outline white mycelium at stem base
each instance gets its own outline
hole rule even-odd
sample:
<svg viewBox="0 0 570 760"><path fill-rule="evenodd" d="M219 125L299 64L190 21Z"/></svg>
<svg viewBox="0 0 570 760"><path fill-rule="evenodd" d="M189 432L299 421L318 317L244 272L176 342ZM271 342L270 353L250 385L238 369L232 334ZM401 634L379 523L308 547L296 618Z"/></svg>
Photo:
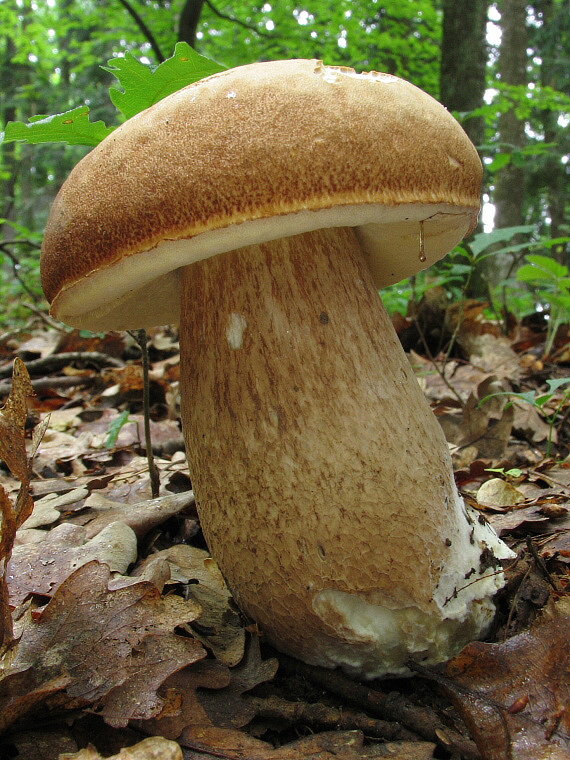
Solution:
<svg viewBox="0 0 570 760"><path fill-rule="evenodd" d="M492 596L504 581L493 563L509 551L486 525L467 513L456 491L444 437L421 393L375 290L412 274L442 258L474 227L479 207L481 163L473 146L454 118L430 96L395 76L325 66L318 60L258 63L217 74L180 90L121 125L75 167L52 205L42 248L42 284L54 315L68 324L97 331L146 327L181 321L182 399L189 462L207 540L240 604L277 646L308 661L336 665L367 676L402 672L408 659L440 661L485 630L493 614Z"/></svg>
<svg viewBox="0 0 570 760"><path fill-rule="evenodd" d="M352 228L319 231L233 252L190 266L184 274L181 327L183 424L195 492L206 540L242 609L254 619L277 647L318 665L339 665L367 677L404 671L408 658L440 662L486 629L495 611L490 598L502 584L488 558L501 547L494 533L473 514L469 515L457 492L444 436L424 397L382 305Z"/></svg>

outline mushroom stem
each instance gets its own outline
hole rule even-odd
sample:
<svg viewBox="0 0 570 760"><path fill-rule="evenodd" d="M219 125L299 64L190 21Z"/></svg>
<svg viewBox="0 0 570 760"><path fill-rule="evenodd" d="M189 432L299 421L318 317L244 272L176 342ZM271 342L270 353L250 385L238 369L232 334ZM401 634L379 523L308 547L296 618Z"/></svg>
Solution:
<svg viewBox="0 0 570 760"><path fill-rule="evenodd" d="M187 266L183 274L183 303L180 329L182 418L192 479L206 540L241 608L256 621L276 647L315 664L336 665L367 675L402 671L410 655L440 661L482 631L493 614L489 597L501 584L481 562L486 544L498 539L468 515L456 490L445 438L426 401L384 309L352 228L325 229L234 251ZM462 587L486 571L490 576L460 592Z"/></svg>

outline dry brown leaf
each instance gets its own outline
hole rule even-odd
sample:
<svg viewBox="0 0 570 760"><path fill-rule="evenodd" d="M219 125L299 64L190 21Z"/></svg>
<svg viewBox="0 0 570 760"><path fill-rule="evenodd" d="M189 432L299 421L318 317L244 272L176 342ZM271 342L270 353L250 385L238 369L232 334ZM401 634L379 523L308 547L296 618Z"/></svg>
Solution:
<svg viewBox="0 0 570 760"><path fill-rule="evenodd" d="M490 395L504 390L503 386L495 377L491 376L478 385L475 393L471 393L464 408L459 437L453 442L461 446L476 446L481 457L499 459L504 453L509 441L514 413L512 407L505 409L507 401L504 396L498 396L489 399L479 406L481 400Z"/></svg>
<svg viewBox="0 0 570 760"><path fill-rule="evenodd" d="M20 359L16 358L14 362L11 391L4 405L0 410L0 459L3 459L13 475L21 482L20 490L14 511L17 528L27 518L34 507L29 492L31 468L26 449L25 434L25 425L27 417L27 406L26 399L34 394L30 379L24 364Z"/></svg>
<svg viewBox="0 0 570 760"><path fill-rule="evenodd" d="M314 734L297 740L278 748L234 729L207 727L187 729L180 740L181 745L194 751L189 756L190 760L209 760L213 755L234 760L360 760L378 758L390 758L390 760L430 760L433 756L434 744L422 742L408 742L384 743L365 745L363 734L359 731L333 731Z"/></svg>
<svg viewBox="0 0 570 760"><path fill-rule="evenodd" d="M145 582L108 592L109 568L96 562L91 562L77 570L60 585L49 604L33 619L28 617L10 663L5 665L0 682L0 732L51 694L65 690L67 697L76 704L101 706L108 721L121 725L129 714L145 719L160 711L162 702L156 695L158 681L204 656L205 652L197 640L173 635L173 629L194 619L201 612L195 605L174 596L162 598L155 587ZM110 715L116 699L113 690L120 688L123 702L117 714Z"/></svg>
<svg viewBox="0 0 570 760"><path fill-rule="evenodd" d="M247 648L245 658L239 667L230 669L215 660L204 660L172 676L164 685L164 695L167 706L175 705L175 709L167 709L155 720L145 722L144 730L174 739L178 739L186 729L200 727L231 728L241 728L252 720L256 712L255 707L244 697L245 693L261 683L272 679L277 671L278 663L276 659L261 660L258 640L254 637Z"/></svg>
<svg viewBox="0 0 570 760"><path fill-rule="evenodd" d="M52 595L55 589L77 568L91 561L96 560L109 566L111 571L124 574L137 557L137 539L131 528L120 522L114 522L91 540L87 541L85 528L64 523L47 532L44 540L40 543L29 543L17 545L8 564L6 576L11 602L15 606L19 605L31 594Z"/></svg>
<svg viewBox="0 0 570 760"><path fill-rule="evenodd" d="M272 680L277 672L279 664L277 659L273 658L262 660L260 651L259 642L257 636L252 636L246 649L244 658L240 665L231 669L231 679L229 685L222 690L200 690L199 695L200 703L212 725L223 727L230 727L241 728L251 721L255 714L255 709L243 695L259 684Z"/></svg>
<svg viewBox="0 0 570 760"><path fill-rule="evenodd" d="M530 534L545 533L551 530L556 530L556 521L551 520L542 510L541 506L534 505L509 511L504 514L486 514L486 517L499 536L503 537L515 532L521 534Z"/></svg>
<svg viewBox="0 0 570 760"><path fill-rule="evenodd" d="M30 515L33 509L33 502L30 492L31 465L27 455L25 437L25 425L27 417L27 408L26 399L34 394L28 373L22 361L17 358L13 364L12 387L4 405L0 410L0 457L21 484L14 504L4 488L0 486L0 648L11 640L13 632L10 609L8 603L8 585L6 577L8 570L8 564L13 548L17 530ZM33 444L34 453L41 438L42 431L34 436Z"/></svg>
<svg viewBox="0 0 570 760"><path fill-rule="evenodd" d="M153 528L161 524L171 517L194 504L194 496L192 490L181 493L161 496L155 499L144 500L133 504L125 504L104 499L101 495L95 493L86 501L85 506L93 508L93 519L86 524L86 533L89 538L93 537L109 524L118 520L130 526L138 538L142 538Z"/></svg>
<svg viewBox="0 0 570 760"><path fill-rule="evenodd" d="M167 560L171 567L171 578L187 584L187 593L203 608L203 613L192 627L194 635L211 650L218 661L230 667L237 665L243 659L245 643L245 630L240 617L232 603L231 594L217 565L207 551L184 544L180 544L158 553Z"/></svg>
<svg viewBox="0 0 570 760"><path fill-rule="evenodd" d="M176 743L160 737L149 737L132 746L121 749L119 753L109 757L105 760L182 760L183 756L180 746ZM59 760L104 760L104 756L100 754L91 744L89 746L75 753L65 753L59 755Z"/></svg>
<svg viewBox="0 0 570 760"><path fill-rule="evenodd" d="M204 689L213 690L223 690L229 685L231 678L230 669L213 660L207 659L196 663L190 667L175 673L166 681L161 692L164 702L164 706L160 715L155 718L145 722L144 727L145 732L157 734L172 739L178 739L187 726L211 726L211 721L201 703L197 689L202 695Z"/></svg>
<svg viewBox="0 0 570 760"><path fill-rule="evenodd" d="M570 649L568 645L568 629L570 621L570 597L566 596L547 606L530 629L500 644L472 643L447 664L445 688L472 734L484 760L504 760L509 757L518 760L567 760L570 756Z"/></svg>
<svg viewBox="0 0 570 760"><path fill-rule="evenodd" d="M478 490L476 498L478 505L492 507L504 507L517 505L525 501L525 496L511 484L501 478L492 478L482 484Z"/></svg>

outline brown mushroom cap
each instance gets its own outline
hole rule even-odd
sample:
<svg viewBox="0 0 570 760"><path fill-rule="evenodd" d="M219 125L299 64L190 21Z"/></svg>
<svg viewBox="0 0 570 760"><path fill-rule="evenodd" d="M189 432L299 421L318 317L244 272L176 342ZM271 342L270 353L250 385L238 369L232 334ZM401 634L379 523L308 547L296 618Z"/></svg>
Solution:
<svg viewBox="0 0 570 760"><path fill-rule="evenodd" d="M476 223L482 169L477 153L458 123L439 103L416 87L394 76L377 73L357 74L351 69L325 66L317 60L292 60L245 65L190 85L127 121L91 152L75 168L57 196L46 227L41 263L43 288L55 316L72 325L98 330L140 327L179 321L180 267L213 255L248 245L326 227L355 226L376 285L387 285L414 273L444 256ZM419 255L420 221L425 236L425 261Z"/></svg>

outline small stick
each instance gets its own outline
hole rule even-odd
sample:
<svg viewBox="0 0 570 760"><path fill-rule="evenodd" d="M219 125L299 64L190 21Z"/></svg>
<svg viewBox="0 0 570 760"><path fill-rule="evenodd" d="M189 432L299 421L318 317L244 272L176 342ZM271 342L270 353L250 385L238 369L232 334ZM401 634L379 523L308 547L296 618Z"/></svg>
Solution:
<svg viewBox="0 0 570 760"><path fill-rule="evenodd" d="M40 374L51 371L55 371L71 363L76 362L107 367L107 366L120 368L124 366L124 362L101 352L78 351L74 352L64 352L33 360L26 362L26 367L30 375L35 374ZM10 377L12 371L11 364L0 367L0 378Z"/></svg>
<svg viewBox="0 0 570 760"><path fill-rule="evenodd" d="M293 702L274 696L266 698L247 697L247 702L255 707L256 717L275 719L281 719L296 723L301 722L311 726L319 726L334 730L353 730L358 729L368 736L385 739L389 741L418 741L418 736L404 728L398 723L372 718L360 712L345 708L341 709L330 707L320 703Z"/></svg>
<svg viewBox="0 0 570 760"><path fill-rule="evenodd" d="M281 664L285 669L302 676L341 697L359 705L371 713L391 721L398 721L410 730L424 739L460 753L464 760L481 760L481 756L474 742L444 724L439 718L435 711L428 707L416 705L401 694L394 692L386 694L354 681L338 672L316 666L308 665L280 653L278 657Z"/></svg>
<svg viewBox="0 0 570 760"><path fill-rule="evenodd" d="M160 487L160 475L153 456L152 447L150 425L150 403L149 380L149 364L147 334L145 329L138 329L136 330L128 331L137 343L140 348L142 355L143 385L143 407L145 439L145 444L151 487L152 498L158 498Z"/></svg>

